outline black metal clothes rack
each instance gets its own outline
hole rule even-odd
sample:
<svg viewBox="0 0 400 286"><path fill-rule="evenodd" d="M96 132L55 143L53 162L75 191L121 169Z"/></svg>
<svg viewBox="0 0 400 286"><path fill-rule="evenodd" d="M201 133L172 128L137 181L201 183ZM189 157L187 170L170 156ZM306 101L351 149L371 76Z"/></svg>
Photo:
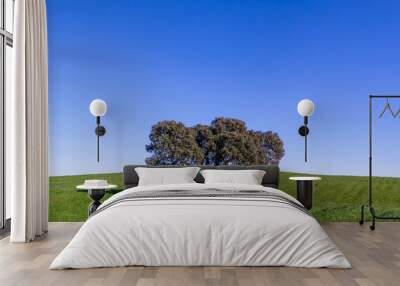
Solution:
<svg viewBox="0 0 400 286"><path fill-rule="evenodd" d="M377 215L375 208L373 206L373 191L372 181L373 177L372 175L373 171L373 151L372 120L373 122L372 115L373 103L374 99L387 99L387 104L381 115L382 116L388 106L393 117L400 115L400 111L395 114L393 112L390 108L389 99L400 99L400 95L370 95L369 98L369 178L368 187L369 193L368 204L363 204L361 207L361 217L359 222L361 226L365 221L365 208L369 209L372 219L372 223L370 226L370 230L375 230L376 219L384 220L387 219L400 219L400 217L389 217L381 216Z"/></svg>

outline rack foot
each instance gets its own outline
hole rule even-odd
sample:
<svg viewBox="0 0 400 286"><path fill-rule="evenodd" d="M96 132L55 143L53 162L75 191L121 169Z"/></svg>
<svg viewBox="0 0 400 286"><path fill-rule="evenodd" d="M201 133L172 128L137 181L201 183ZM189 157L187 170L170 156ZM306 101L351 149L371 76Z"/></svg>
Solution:
<svg viewBox="0 0 400 286"><path fill-rule="evenodd" d="M361 216L359 222L360 225L363 225L365 222L365 211L366 207L369 211L371 216L371 221L370 230L372 230L372 231L376 229L376 221L377 219L382 220L400 220L400 217L392 216L394 217L381 216L377 215L376 211L374 207L368 204L366 204L361 206Z"/></svg>
<svg viewBox="0 0 400 286"><path fill-rule="evenodd" d="M372 225L370 226L370 230L373 230L371 231L375 230L376 214L374 207L371 206L369 207L372 218Z"/></svg>

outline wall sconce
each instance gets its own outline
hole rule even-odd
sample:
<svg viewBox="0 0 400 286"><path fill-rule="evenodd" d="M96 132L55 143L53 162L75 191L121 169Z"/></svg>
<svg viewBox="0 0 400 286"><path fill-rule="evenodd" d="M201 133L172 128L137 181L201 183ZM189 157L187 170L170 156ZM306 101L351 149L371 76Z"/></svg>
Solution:
<svg viewBox="0 0 400 286"><path fill-rule="evenodd" d="M105 135L106 131L105 127L101 125L100 124L100 117L104 116L107 110L107 107L106 102L100 99L94 99L90 104L90 111L92 115L96 117L96 126L95 133L97 136L97 160L99 163L99 137Z"/></svg>
<svg viewBox="0 0 400 286"><path fill-rule="evenodd" d="M311 100L307 99L304 99L299 102L297 107L298 111L299 114L304 117L304 125L302 126L298 129L298 133L305 138L305 162L307 162L307 137L309 133L308 123L309 117L313 114L314 110L314 104Z"/></svg>

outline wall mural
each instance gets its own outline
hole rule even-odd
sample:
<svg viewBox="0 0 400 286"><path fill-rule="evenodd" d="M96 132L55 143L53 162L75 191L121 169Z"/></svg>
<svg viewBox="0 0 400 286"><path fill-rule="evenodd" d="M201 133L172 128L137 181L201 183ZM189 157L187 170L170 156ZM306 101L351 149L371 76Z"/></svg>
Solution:
<svg viewBox="0 0 400 286"><path fill-rule="evenodd" d="M316 184L321 191L316 198L330 203L313 210L320 219L355 220L362 200L367 199L366 182L361 176L368 176L368 94L399 94L400 38L396 35L400 27L397 13L400 3L319 2L311 3L300 1L129 1L59 0L48 2L49 64L49 127L51 199L66 195L85 179L103 177L120 186L122 167L128 164L212 164L278 164L283 171L312 174L335 175ZM397 164L400 158L396 143L400 138L398 120L383 116L375 131L374 176L400 177ZM101 118L101 124L107 132L100 140L100 159L97 163L97 142L94 119L89 110L90 102L101 97L107 104L107 114ZM315 110L307 125L311 135L307 137L307 162L305 162L305 139L297 132L304 119L297 111L297 104L306 97L315 103ZM334 199L330 186L339 184L349 204L344 206ZM397 178L391 184L384 182L393 193L380 193L393 201L396 196ZM295 184L282 177L282 188L294 192ZM373 107L374 116L379 117L384 103ZM390 106L393 113L400 109L398 102L392 101ZM87 201L75 203L78 212L80 203L86 213ZM63 219L80 219L69 213L63 215ZM55 210L50 218L58 219Z"/></svg>

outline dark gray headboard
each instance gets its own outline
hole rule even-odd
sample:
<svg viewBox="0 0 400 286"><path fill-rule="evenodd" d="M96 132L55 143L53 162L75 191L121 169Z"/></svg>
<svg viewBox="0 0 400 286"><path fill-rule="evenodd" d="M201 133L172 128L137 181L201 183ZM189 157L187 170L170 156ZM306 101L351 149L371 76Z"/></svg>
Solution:
<svg viewBox="0 0 400 286"><path fill-rule="evenodd" d="M216 169L233 170L237 170L254 169L267 171L262 180L262 185L267 187L278 188L279 186L279 179L280 171L278 166L260 165L255 165L251 166L197 166L203 169ZM173 168L177 168L181 166L157 166L135 165L125 165L123 171L123 177L124 189L135 187L138 185L139 178L135 170L136 167L145 167L152 168L156 167L161 168L166 167ZM198 183L204 183L204 179L200 173L196 176L195 181Z"/></svg>

